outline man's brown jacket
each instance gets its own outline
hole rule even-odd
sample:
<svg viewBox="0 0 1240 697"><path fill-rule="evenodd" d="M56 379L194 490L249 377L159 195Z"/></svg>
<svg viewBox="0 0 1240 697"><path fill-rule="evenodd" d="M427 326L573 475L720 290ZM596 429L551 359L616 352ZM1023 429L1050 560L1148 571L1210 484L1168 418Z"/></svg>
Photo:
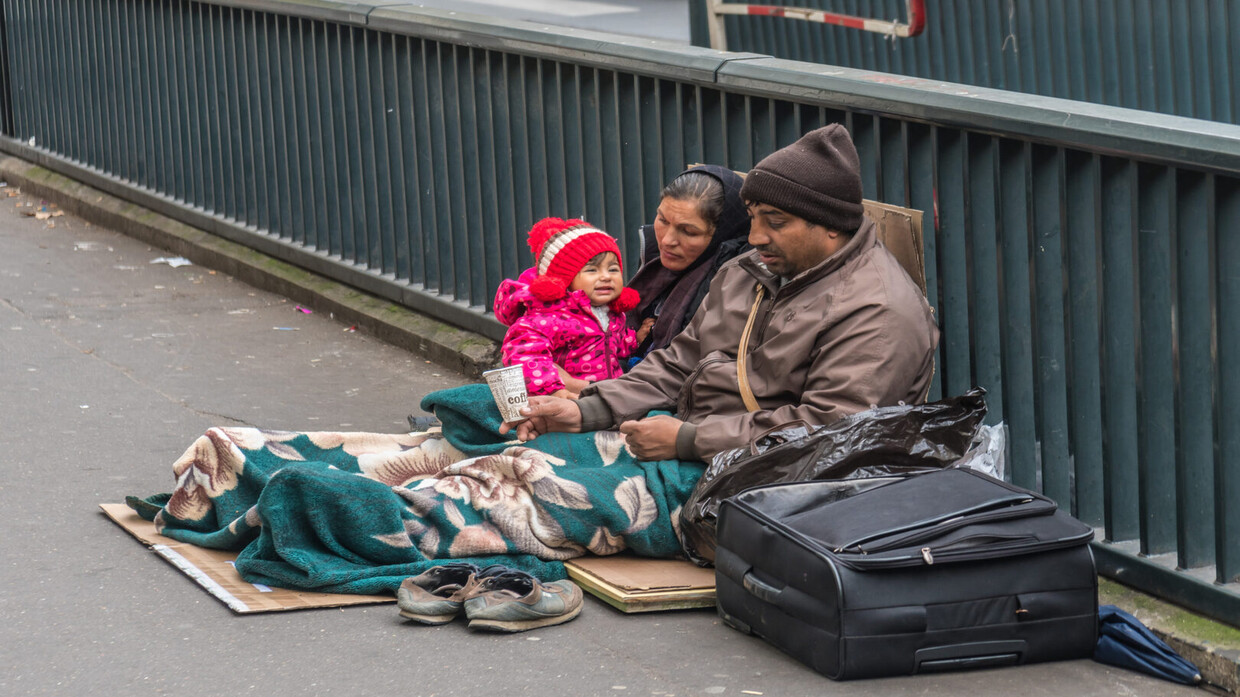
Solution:
<svg viewBox="0 0 1240 697"><path fill-rule="evenodd" d="M819 426L870 407L922 402L928 391L939 334L931 309L918 288L876 236L876 225L868 217L846 246L817 266L784 283L761 264L753 251L726 263L713 280L709 293L690 324L667 348L653 352L625 376L590 385L579 400L584 430L599 430L644 417L650 410L669 410L686 422L677 435L677 452L682 459L708 459L723 450L744 446L763 435L796 422ZM759 283L766 288L749 340L747 377L760 409L749 413L742 400L737 377L738 343L751 311Z"/></svg>

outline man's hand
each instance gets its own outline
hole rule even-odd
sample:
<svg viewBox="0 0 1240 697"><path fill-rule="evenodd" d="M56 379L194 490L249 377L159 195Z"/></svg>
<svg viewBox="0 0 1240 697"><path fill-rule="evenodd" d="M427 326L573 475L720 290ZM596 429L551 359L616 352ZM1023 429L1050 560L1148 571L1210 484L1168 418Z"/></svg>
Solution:
<svg viewBox="0 0 1240 697"><path fill-rule="evenodd" d="M528 405L520 410L525 420L515 424L502 424L499 429L500 434L505 434L516 428L518 439L523 442L531 440L542 434L552 432L581 432L581 412L573 400L552 396L530 396Z"/></svg>
<svg viewBox="0 0 1240 697"><path fill-rule="evenodd" d="M619 430L625 435L628 448L639 460L666 460L676 458L676 438L683 421L668 415L659 415L635 421L626 421L620 425Z"/></svg>

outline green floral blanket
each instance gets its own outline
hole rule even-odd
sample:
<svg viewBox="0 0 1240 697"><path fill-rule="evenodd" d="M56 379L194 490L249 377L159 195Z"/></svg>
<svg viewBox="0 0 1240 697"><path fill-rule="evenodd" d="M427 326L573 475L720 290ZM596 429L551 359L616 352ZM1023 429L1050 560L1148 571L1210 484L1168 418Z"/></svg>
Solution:
<svg viewBox="0 0 1240 697"><path fill-rule="evenodd" d="M548 581L566 576L562 561L588 553L605 555L628 549L645 556L666 557L680 553L677 529L680 508L704 470L701 462L637 462L617 431L545 435L525 444L499 435L500 416L485 385L473 385L431 393L422 402L423 409L434 413L444 426L425 433L395 434L267 431L253 428L211 428L174 463L175 489L170 493L126 501L165 536L204 547L240 550L235 566L246 581L288 588L329 592L374 593L394 590L402 580L450 558L520 567Z"/></svg>

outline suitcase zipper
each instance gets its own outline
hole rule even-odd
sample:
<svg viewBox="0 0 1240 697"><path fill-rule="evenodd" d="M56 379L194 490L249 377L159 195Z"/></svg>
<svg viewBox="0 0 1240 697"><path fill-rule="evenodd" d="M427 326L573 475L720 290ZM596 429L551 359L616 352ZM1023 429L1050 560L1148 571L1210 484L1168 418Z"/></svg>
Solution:
<svg viewBox="0 0 1240 697"><path fill-rule="evenodd" d="M762 521L793 539L800 540L806 547L819 550L826 555L835 558L843 565L863 572L874 570L915 566L922 564L932 565L937 562L966 561L977 561L1006 556L1014 549L1021 555L1045 552L1069 548L1086 544L1095 536L1092 528L1077 536L1042 542L1032 545L1022 543L989 548L983 552L971 551L953 554L940 552L940 559L935 561L931 547L922 548L920 556L911 556L888 558L867 557L864 551L858 554L834 550L817 540L787 526L764 513L742 503L736 505L756 519Z"/></svg>
<svg viewBox="0 0 1240 697"><path fill-rule="evenodd" d="M1003 545L993 544L986 548L991 549L1001 548L1005 549L1013 547L1018 542L1030 540L1030 535L1006 535L980 534L955 540L938 548L940 556L955 554L960 555L977 548L976 541L1002 541ZM931 565L935 563L933 547L925 546L919 550L926 565Z"/></svg>
<svg viewBox="0 0 1240 697"><path fill-rule="evenodd" d="M935 551L930 547L921 547L919 556L908 556L883 559L871 557L861 558L857 555L844 554L835 556L845 565L862 571L915 566L922 564L929 565L962 561L976 561L1008 556L1014 549L1021 555L1050 551L1078 546L1089 541L1094 536L1091 530L1085 535L1032 545L1023 542L987 548L983 551L973 550L962 551L938 550L938 558L935 558Z"/></svg>
<svg viewBox="0 0 1240 697"><path fill-rule="evenodd" d="M775 519L763 511L756 509L745 503L729 500L739 509L759 521L763 521L772 528L793 539L798 540L807 548L819 550L826 556L835 558L843 565L863 572L873 570L905 567L934 563L933 550L926 548L930 561L921 555L914 556L879 558L867 557L864 551L857 553L843 552L826 545L822 541L785 525L783 521ZM1091 528L1076 536L1050 541L1042 541L1036 544L1016 544L990 548L983 552L974 551L945 555L941 553L939 561L976 561L1008 556L1011 550L1016 550L1019 555L1038 553L1070 548L1087 544L1094 538L1095 531Z"/></svg>
<svg viewBox="0 0 1240 697"><path fill-rule="evenodd" d="M1009 496L989 501L970 508L953 513L941 520L929 519L915 522L898 527L877 531L839 546L832 550L837 553L871 553L910 544L928 535L936 536L960 526L989 519L988 514L996 515L1000 518L1017 507L1032 503L1036 498L1029 496ZM898 535L899 536L876 545L868 546L868 544Z"/></svg>

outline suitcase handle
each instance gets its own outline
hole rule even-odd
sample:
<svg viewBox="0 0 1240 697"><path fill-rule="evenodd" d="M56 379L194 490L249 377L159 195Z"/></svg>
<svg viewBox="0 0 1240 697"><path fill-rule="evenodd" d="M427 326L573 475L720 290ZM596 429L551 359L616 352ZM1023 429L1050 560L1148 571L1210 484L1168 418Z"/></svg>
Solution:
<svg viewBox="0 0 1240 697"><path fill-rule="evenodd" d="M996 667L1020 664L1027 647L1025 640L996 640L998 641L965 643L919 649L915 653L915 673L938 671Z"/></svg>
<svg viewBox="0 0 1240 697"><path fill-rule="evenodd" d="M778 601L783 589L775 587L758 579L751 570L746 572L742 580L742 585L745 590L756 597L768 603L776 604Z"/></svg>

